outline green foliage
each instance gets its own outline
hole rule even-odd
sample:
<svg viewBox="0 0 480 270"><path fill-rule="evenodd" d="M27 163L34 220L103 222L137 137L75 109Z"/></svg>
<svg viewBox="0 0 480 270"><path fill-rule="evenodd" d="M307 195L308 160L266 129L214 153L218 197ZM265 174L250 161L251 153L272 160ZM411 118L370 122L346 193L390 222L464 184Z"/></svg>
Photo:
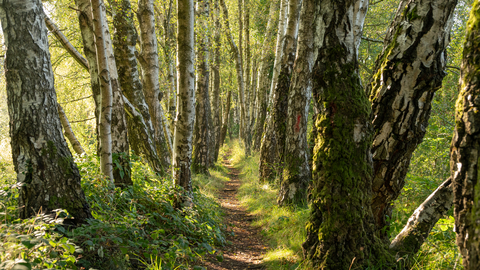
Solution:
<svg viewBox="0 0 480 270"><path fill-rule="evenodd" d="M211 179L197 179L194 183L194 206L176 209L172 206L174 198L181 193L172 186L173 180L159 178L137 157L132 157L132 175L135 185L123 190L117 188L107 179L100 175L97 157L91 156L77 157L76 162L83 176L82 186L94 216L88 223L75 228L70 228L62 225L62 219L41 215L25 220L15 220L16 212L15 199L18 195L17 187L5 185L0 194L2 208L0 227L0 261L5 262L0 269L12 269L13 265L23 263L27 268L72 269L88 268L101 269L186 269L193 267L198 259L207 254L219 254L215 247L226 243L221 222L221 212L218 204L211 198L214 191L222 182L222 172L213 171ZM210 190L210 196L203 195L204 190Z"/></svg>

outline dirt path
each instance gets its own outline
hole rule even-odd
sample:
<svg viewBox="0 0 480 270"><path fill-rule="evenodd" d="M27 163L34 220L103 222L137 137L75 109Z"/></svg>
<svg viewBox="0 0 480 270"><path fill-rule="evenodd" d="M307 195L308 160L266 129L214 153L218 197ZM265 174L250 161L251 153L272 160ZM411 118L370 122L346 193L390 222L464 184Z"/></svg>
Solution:
<svg viewBox="0 0 480 270"><path fill-rule="evenodd" d="M223 163L229 170L230 181L226 182L223 190L219 194L219 200L225 213L224 221L227 226L227 232L233 231L234 235L228 235L226 239L232 243L227 245L223 248L224 262L219 262L212 258L208 259L205 263L207 269L223 270L224 269L264 269L262 264L263 255L268 247L261 242L262 237L259 232L258 228L254 228L251 224L254 218L248 214L237 199L236 196L240 183L238 176L240 172L231 166L230 162L225 157Z"/></svg>

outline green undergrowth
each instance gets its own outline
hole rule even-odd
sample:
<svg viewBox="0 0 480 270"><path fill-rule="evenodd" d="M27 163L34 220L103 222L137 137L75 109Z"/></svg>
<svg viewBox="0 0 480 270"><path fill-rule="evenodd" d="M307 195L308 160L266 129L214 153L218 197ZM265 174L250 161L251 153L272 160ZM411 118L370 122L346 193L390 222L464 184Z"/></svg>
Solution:
<svg viewBox="0 0 480 270"><path fill-rule="evenodd" d="M274 183L262 184L258 182L258 175L259 153L249 157L245 157L244 151L236 140L231 145L232 151L231 161L233 165L241 171L241 176L242 185L239 191L239 198L249 211L257 217L254 225L262 228L262 232L270 247L266 254L264 261L267 269L308 269L302 262L303 258L301 245L305 239L305 224L308 218L309 210L305 208L279 208L276 203L276 196L278 192L278 185ZM421 270L454 269L463 269L461 256L455 243L455 234L453 230L454 223L452 209L436 225L423 245L414 258L414 264L411 269ZM395 209L391 221L390 235L394 236L400 232L415 209L441 184L442 180L437 178L417 177L408 174L406 184L401 196L395 202Z"/></svg>
<svg viewBox="0 0 480 270"><path fill-rule="evenodd" d="M208 253L216 255L220 261L223 257L217 248L225 243L225 239L221 208L214 198L217 191L227 179L225 169L216 164L209 177L197 175L193 176L194 192L194 205L181 210L173 208L173 202L180 192L174 188L170 177L158 177L137 158L132 158L132 172L133 186L123 190L116 188L106 179L100 176L98 159L91 156L75 158L82 175L82 186L95 219L89 220L87 224L72 229L62 224L68 213L59 209L56 216L47 216L41 215L25 220L17 219L17 206L18 190L12 173L0 175L0 269L193 269L205 269L200 266L202 258ZM12 171L9 167L2 171Z"/></svg>

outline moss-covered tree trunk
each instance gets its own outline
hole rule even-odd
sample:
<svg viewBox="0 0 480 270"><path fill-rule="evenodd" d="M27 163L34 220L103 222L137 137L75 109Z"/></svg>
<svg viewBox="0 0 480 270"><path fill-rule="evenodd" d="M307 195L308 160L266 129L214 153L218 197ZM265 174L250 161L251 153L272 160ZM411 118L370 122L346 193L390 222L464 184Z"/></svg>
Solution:
<svg viewBox="0 0 480 270"><path fill-rule="evenodd" d="M358 67L357 58L363 24L369 1L359 0L345 0L315 1L305 0L304 9L315 10L315 24L313 29L317 29L314 42L315 61L313 69L313 87L317 88L322 109L316 121L318 132L314 154L311 213L307 226L307 236L303 246L306 259L317 269L365 269L369 266L389 263L390 258L383 243L376 237L373 214L371 209L372 187L372 163L370 151L372 140L372 132L369 119L371 111L369 101L364 91L357 71Z"/></svg>
<svg viewBox="0 0 480 270"><path fill-rule="evenodd" d="M384 42L384 48L376 63L376 73L367 88L372 104L372 114L371 118L375 134L372 147L372 151L374 163L373 197L372 206L376 221L377 229L382 232L384 239L388 240L386 216L392 217L393 201L397 198L403 188L412 153L422 141L427 128L434 94L441 86L443 78L446 74L444 70L446 63L446 48L449 42L449 36L453 13L457 0L433 0L425 1L411 0L402 1Z"/></svg>
<svg viewBox="0 0 480 270"><path fill-rule="evenodd" d="M192 142L195 114L194 56L194 5L193 0L177 0L177 63L177 113L175 123L173 150L173 177L175 182L175 186L182 187L188 196L192 195L191 170Z"/></svg>
<svg viewBox="0 0 480 270"><path fill-rule="evenodd" d="M480 184L478 179L480 144L480 91L479 70L480 48L480 1L475 0L467 26L467 36L464 46L460 84L460 93L456 105L456 125L451 147L451 157L450 161L451 175L453 180L455 225L457 236L456 240L463 258L463 264L466 270L480 269Z"/></svg>
<svg viewBox="0 0 480 270"><path fill-rule="evenodd" d="M44 19L45 17L41 1L35 0L14 0L0 3L0 16L6 48L5 68L7 99L9 111L12 157L18 181L21 185L18 200L20 218L27 218L41 212L50 214L54 210L60 208L66 209L75 219L79 223L83 223L92 216L80 184L81 178L70 151L63 136L57 108L57 100L54 87L54 77L49 55L47 31Z"/></svg>
<svg viewBox="0 0 480 270"><path fill-rule="evenodd" d="M284 46L284 58L281 63L282 67L276 88L274 100L278 103L274 109L275 135L277 140L276 161L282 163L275 165L283 169L281 186L278 197L278 205L299 204L305 204L307 187L311 179L311 171L308 163L307 146L307 129L308 111L311 95L311 74L314 60L313 49L314 34L311 30L313 26L314 14L310 6L302 6L302 19L300 23L297 55L295 60L295 45L296 19L299 9L299 1L290 1L289 9L294 13L290 14ZM293 67L291 61L295 61ZM288 99L283 95L288 95Z"/></svg>
<svg viewBox="0 0 480 270"><path fill-rule="evenodd" d="M209 45L208 30L209 4L207 0L197 2L197 6L196 13L198 17L197 21L201 30L197 32L197 40L198 48L196 65L197 63L196 94L195 119L192 167L192 172L209 175L210 158L211 144L211 127L209 119L211 116L209 90L209 77L210 73L209 62Z"/></svg>

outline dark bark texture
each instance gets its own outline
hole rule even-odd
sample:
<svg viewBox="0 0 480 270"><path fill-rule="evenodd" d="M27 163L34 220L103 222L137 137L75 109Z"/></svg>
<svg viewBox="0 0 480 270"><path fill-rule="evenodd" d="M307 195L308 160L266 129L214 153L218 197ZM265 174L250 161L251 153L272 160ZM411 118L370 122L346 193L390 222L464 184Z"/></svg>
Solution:
<svg viewBox="0 0 480 270"><path fill-rule="evenodd" d="M405 178L413 152L422 141L426 131L431 109L431 103L435 92L441 87L443 78L446 74L444 70L446 61L446 47L449 41L449 35L453 12L457 2L456 0L433 0L425 1L411 0L402 2L384 41L384 49L377 59L376 66L377 71L367 88L372 104L372 113L371 118L375 134L372 149L374 164L373 196L372 208L374 212L377 227L384 239L388 239L387 230L386 216L392 217L393 201L398 197L405 183Z"/></svg>
<svg viewBox="0 0 480 270"><path fill-rule="evenodd" d="M57 108L57 101L54 86L54 78L48 48L47 28L45 24L42 3L37 0L4 1L0 7L0 16L7 49L5 66L12 152L18 182L22 184L18 199L20 218L27 218L40 212L49 213L53 210L60 208L66 209L75 218L77 223L82 223L92 216L80 184L80 175L63 136Z"/></svg>

